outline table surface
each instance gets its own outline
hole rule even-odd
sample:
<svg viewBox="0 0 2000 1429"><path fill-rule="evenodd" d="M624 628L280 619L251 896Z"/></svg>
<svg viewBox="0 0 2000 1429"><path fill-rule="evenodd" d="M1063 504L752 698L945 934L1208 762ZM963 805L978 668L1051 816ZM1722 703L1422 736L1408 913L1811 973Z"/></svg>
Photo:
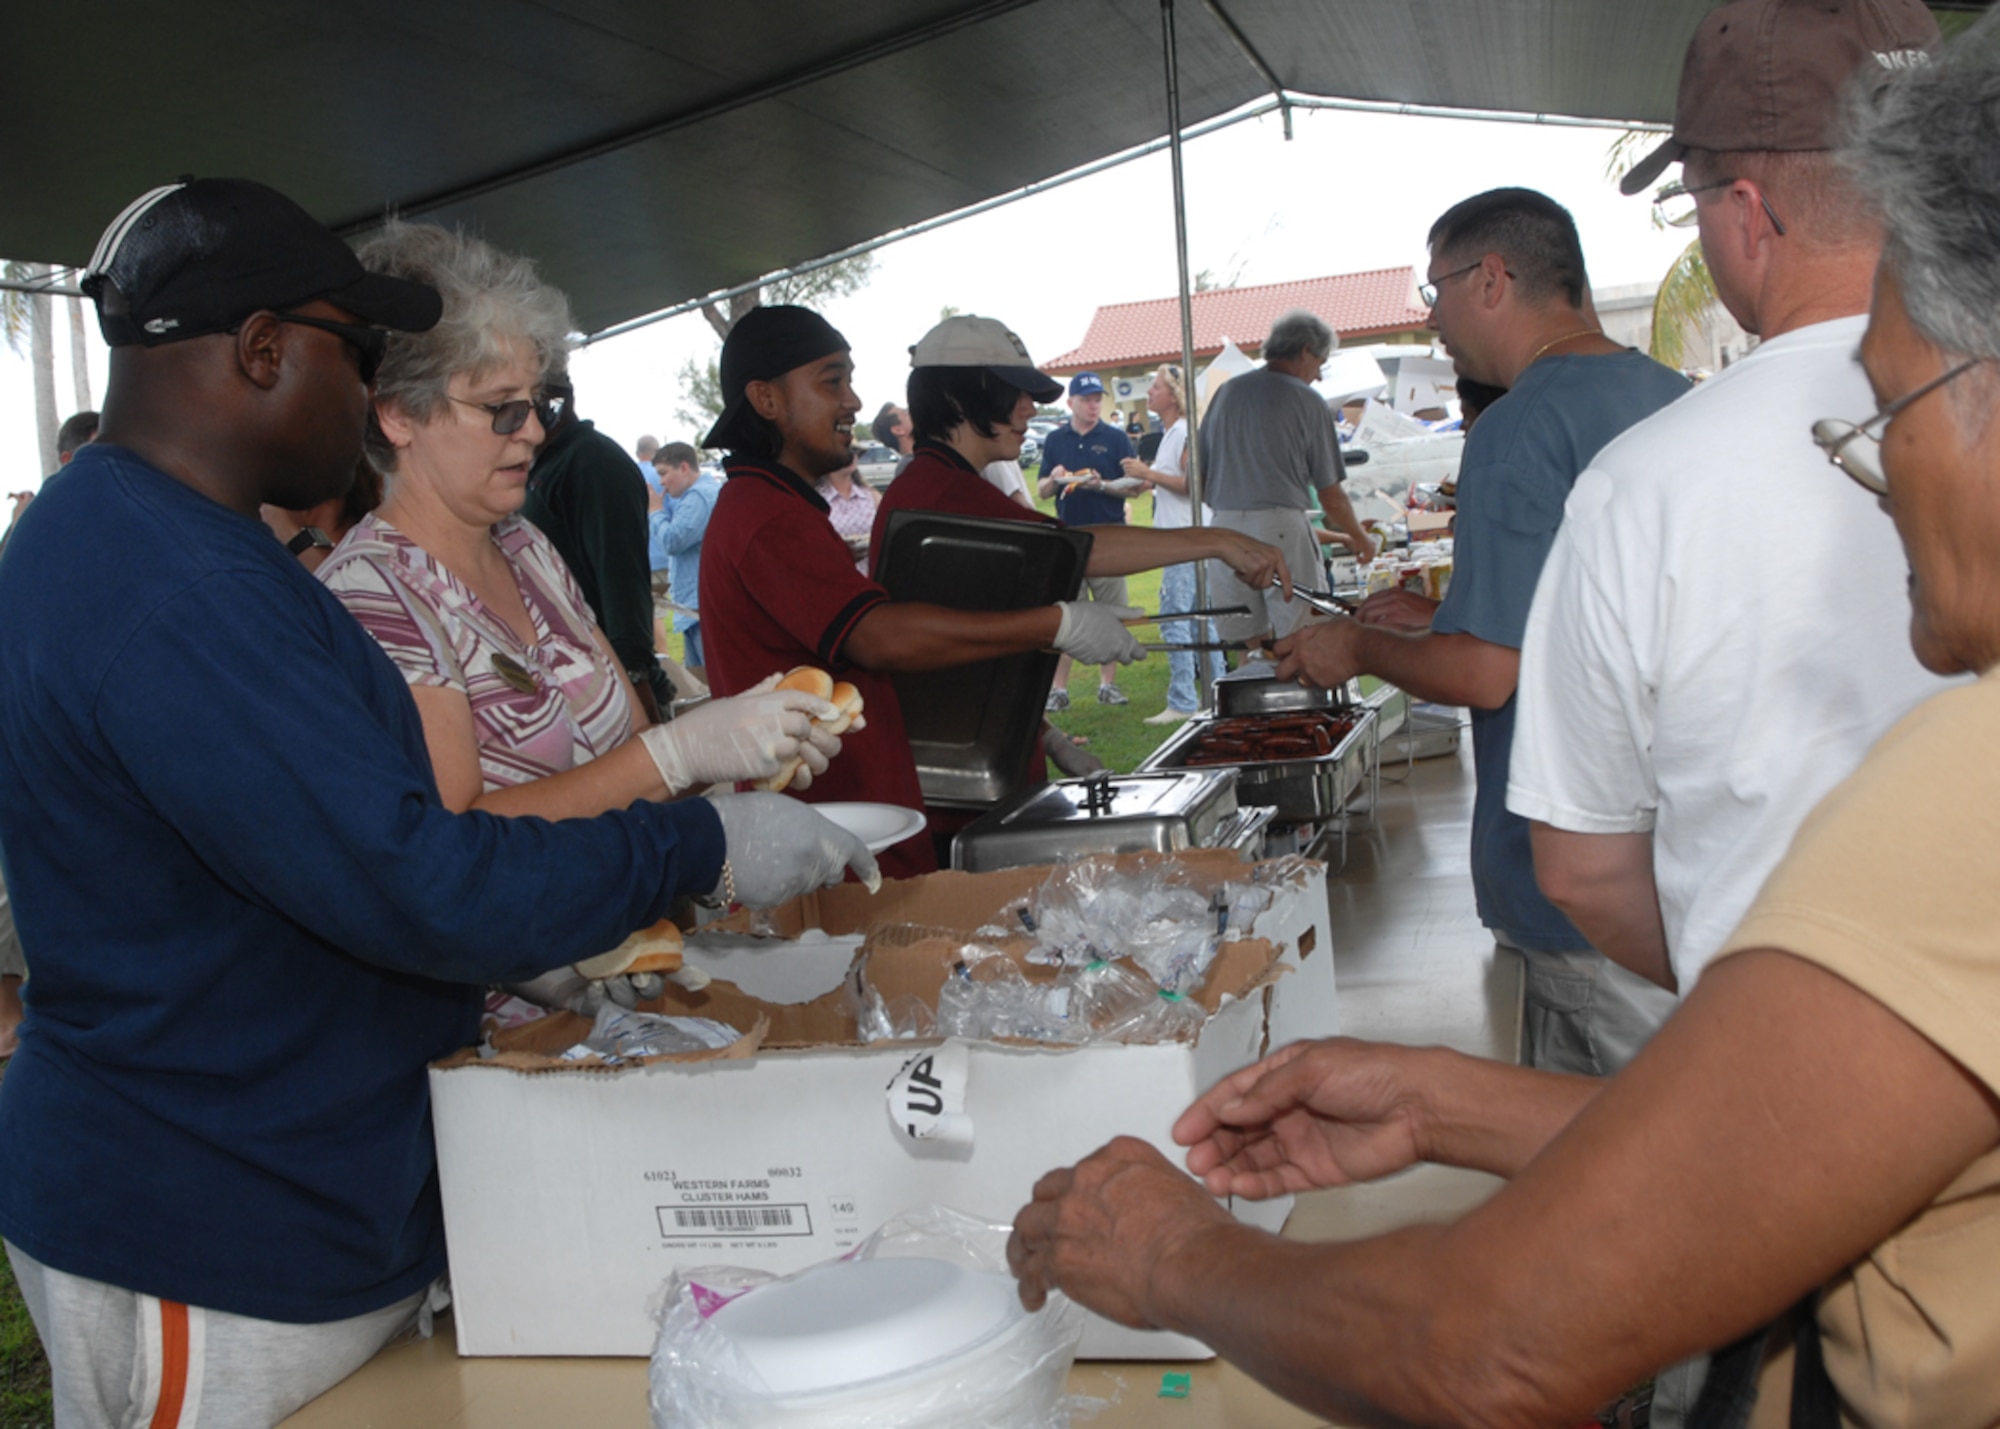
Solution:
<svg viewBox="0 0 2000 1429"><path fill-rule="evenodd" d="M1377 808L1354 821L1343 855L1335 842L1329 889L1342 1031L1352 1035L1405 1043L1446 1045L1481 1056L1518 1058L1522 975L1517 958L1499 954L1475 913L1467 863L1472 789L1468 751L1452 757L1385 767ZM289 1429L530 1429L585 1423L604 1429L649 1429L644 1359L463 1359L456 1354L447 1316L433 1339L387 1349L360 1371L285 1422ZM1069 1391L1109 1402L1090 1422L1092 1429L1138 1429L1166 1424L1195 1429L1302 1429L1325 1421L1278 1398L1227 1363L1082 1363L1071 1372ZM1284 1233L1302 1240L1349 1240L1406 1225L1454 1218L1486 1198L1500 1184L1488 1175L1421 1166L1380 1183L1301 1196ZM1189 1375L1189 1397L1167 1401L1159 1393L1165 1372Z"/></svg>

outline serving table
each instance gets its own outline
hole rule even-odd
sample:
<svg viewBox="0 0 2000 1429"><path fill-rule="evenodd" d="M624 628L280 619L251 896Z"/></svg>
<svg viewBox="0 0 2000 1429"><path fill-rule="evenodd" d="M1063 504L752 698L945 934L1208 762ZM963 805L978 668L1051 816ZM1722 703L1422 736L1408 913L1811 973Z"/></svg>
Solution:
<svg viewBox="0 0 2000 1429"><path fill-rule="evenodd" d="M1523 975L1517 957L1499 952L1475 915L1467 861L1473 787L1468 752L1386 773L1370 820L1355 832L1341 876L1328 882L1343 1033L1403 1043L1446 1045L1476 1055L1518 1059ZM641 1359L460 1358L447 1315L432 1340L393 1347L284 1423L289 1429L544 1429L575 1424L604 1429L648 1429L647 1364ZM1326 1422L1281 1400L1227 1363L1082 1363L1070 1374L1070 1392L1109 1401L1090 1429L1301 1429ZM1500 1183L1489 1175L1421 1166L1380 1183L1301 1196L1284 1234L1301 1240L1342 1240L1460 1215L1491 1195ZM1162 1375L1186 1374L1186 1398L1161 1398Z"/></svg>

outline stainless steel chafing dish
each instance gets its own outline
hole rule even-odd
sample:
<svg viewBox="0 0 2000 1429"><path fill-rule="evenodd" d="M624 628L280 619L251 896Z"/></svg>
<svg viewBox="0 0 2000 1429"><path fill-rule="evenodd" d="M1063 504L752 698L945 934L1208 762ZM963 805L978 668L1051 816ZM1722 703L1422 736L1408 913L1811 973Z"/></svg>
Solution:
<svg viewBox="0 0 2000 1429"><path fill-rule="evenodd" d="M1368 707L1348 708L1329 716L1349 725L1325 754L1274 759L1252 759L1231 765L1200 765L1201 772L1233 767L1237 774L1235 796L1239 805L1271 808L1274 825L1319 823L1343 811L1369 775L1375 748L1376 712ZM1254 718L1201 717L1188 722L1140 765L1140 773L1188 770L1204 741L1219 731L1262 723Z"/></svg>
<svg viewBox="0 0 2000 1429"><path fill-rule="evenodd" d="M1189 848L1233 848L1254 856L1271 813L1264 808L1239 809L1236 796L1237 772L1233 767L1116 775L1104 774L1047 784L1011 797L964 829L953 843L952 867L974 872L1048 863L1088 854L1178 850Z"/></svg>

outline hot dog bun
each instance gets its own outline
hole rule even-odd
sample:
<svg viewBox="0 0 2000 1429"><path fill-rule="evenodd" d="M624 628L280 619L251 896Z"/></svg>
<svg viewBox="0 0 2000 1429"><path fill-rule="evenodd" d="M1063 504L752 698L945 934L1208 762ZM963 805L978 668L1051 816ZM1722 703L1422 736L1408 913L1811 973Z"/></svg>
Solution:
<svg viewBox="0 0 2000 1429"><path fill-rule="evenodd" d="M824 699L831 699L835 685L833 679L826 671L811 666L799 666L792 669L778 681L776 688L782 690L799 690Z"/></svg>
<svg viewBox="0 0 2000 1429"><path fill-rule="evenodd" d="M811 666L798 666L787 672L774 688L798 690L828 701L839 707L839 712L833 719L814 721L830 733L837 735L845 731L863 708L863 698L857 688L848 682L837 682L825 671ZM758 781L752 787L773 792L781 792L788 787L803 765L803 759L794 758L769 779Z"/></svg>
<svg viewBox="0 0 2000 1429"><path fill-rule="evenodd" d="M844 733L857 715L862 714L864 700L857 688L849 682L841 681L833 684L831 693L826 697L839 708L839 714L833 719L822 722L825 729L835 735Z"/></svg>
<svg viewBox="0 0 2000 1429"><path fill-rule="evenodd" d="M670 919L662 921L634 933L617 947L603 954L579 961L572 966L585 978L604 978L626 973L676 971L683 965L684 948L681 931Z"/></svg>
<svg viewBox="0 0 2000 1429"><path fill-rule="evenodd" d="M776 775L754 782L753 789L774 792L781 792L788 787L798 772L803 766L803 758L793 757L784 764Z"/></svg>

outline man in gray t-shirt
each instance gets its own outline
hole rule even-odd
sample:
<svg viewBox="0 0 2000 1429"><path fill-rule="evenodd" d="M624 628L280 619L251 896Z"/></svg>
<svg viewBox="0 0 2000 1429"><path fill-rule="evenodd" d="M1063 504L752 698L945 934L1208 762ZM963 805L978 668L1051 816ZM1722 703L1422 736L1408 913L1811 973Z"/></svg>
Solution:
<svg viewBox="0 0 2000 1429"><path fill-rule="evenodd" d="M1294 309L1277 319L1263 347L1264 367L1230 380L1217 391L1199 428L1199 470L1214 522L1278 546L1298 579L1309 587L1320 587L1321 555L1309 514L1315 500L1363 561L1373 550L1342 488L1344 473L1332 412L1311 387L1338 341L1330 326L1309 312ZM1310 609L1302 602L1287 602L1244 587L1225 566L1210 563L1211 595L1218 606L1245 605L1252 614L1217 619L1224 640L1254 640L1291 634Z"/></svg>

